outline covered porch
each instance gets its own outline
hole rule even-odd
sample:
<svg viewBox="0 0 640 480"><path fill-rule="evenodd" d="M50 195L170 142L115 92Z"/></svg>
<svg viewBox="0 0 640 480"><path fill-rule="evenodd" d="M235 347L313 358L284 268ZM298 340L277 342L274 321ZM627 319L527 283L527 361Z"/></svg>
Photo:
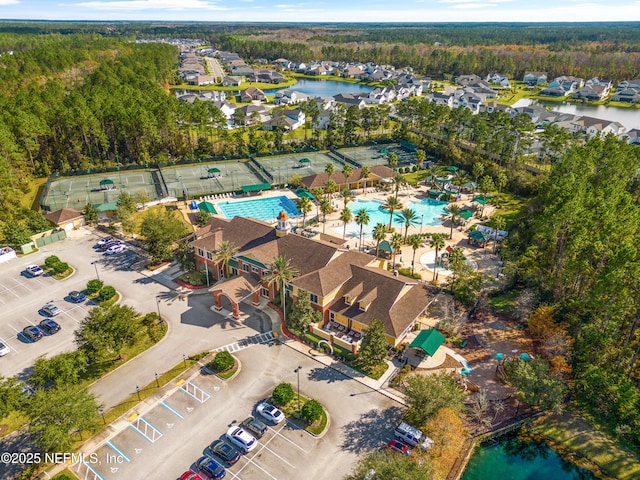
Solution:
<svg viewBox="0 0 640 480"><path fill-rule="evenodd" d="M219 312L223 312L223 296L227 299L231 306L231 315L236 320L240 320L240 309L239 304L250 297L253 306L256 307L260 305L260 293L262 286L259 279L250 275L238 275L217 284L210 289L214 296L214 311Z"/></svg>

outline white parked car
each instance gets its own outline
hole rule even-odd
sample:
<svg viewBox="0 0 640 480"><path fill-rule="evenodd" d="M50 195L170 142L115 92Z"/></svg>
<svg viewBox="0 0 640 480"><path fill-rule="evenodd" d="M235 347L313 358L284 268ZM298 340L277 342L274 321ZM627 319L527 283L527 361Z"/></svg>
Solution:
<svg viewBox="0 0 640 480"><path fill-rule="evenodd" d="M256 409L258 413L266 419L276 424L278 424L284 421L286 417L281 410L265 401L259 404Z"/></svg>
<svg viewBox="0 0 640 480"><path fill-rule="evenodd" d="M112 246L107 249L105 253L108 255L111 255L119 253L125 250L126 246L123 244L118 244Z"/></svg>
<svg viewBox="0 0 640 480"><path fill-rule="evenodd" d="M229 428L226 435L230 442L239 447L243 452L247 453L253 450L257 445L257 440L252 435L247 432L241 427L236 425Z"/></svg>
<svg viewBox="0 0 640 480"><path fill-rule="evenodd" d="M40 266L36 265L30 265L25 268L26 273L32 277L41 276L44 272L44 271Z"/></svg>
<svg viewBox="0 0 640 480"><path fill-rule="evenodd" d="M7 355L9 352L10 354L10 348L6 345L4 343L0 342L0 357Z"/></svg>

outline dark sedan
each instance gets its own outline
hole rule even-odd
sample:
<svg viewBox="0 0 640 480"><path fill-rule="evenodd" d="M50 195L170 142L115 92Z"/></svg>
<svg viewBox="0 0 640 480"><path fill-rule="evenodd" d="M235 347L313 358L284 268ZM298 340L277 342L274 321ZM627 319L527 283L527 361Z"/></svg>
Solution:
<svg viewBox="0 0 640 480"><path fill-rule="evenodd" d="M227 443L222 440L218 439L213 442L209 447L210 452L216 455L225 461L228 465L232 465L236 463L240 458L240 452L234 447Z"/></svg>
<svg viewBox="0 0 640 480"><path fill-rule="evenodd" d="M74 303L80 303L86 300L86 296L84 293L77 291L71 291L69 294L69 299Z"/></svg>
<svg viewBox="0 0 640 480"><path fill-rule="evenodd" d="M33 342L39 341L44 335L44 333L40 327L36 326L28 326L23 329L22 333Z"/></svg>
<svg viewBox="0 0 640 480"><path fill-rule="evenodd" d="M211 480L220 480L224 478L226 474L224 467L213 459L207 456L202 456L196 463L197 472Z"/></svg>
<svg viewBox="0 0 640 480"><path fill-rule="evenodd" d="M41 321L39 325L40 329L50 335L54 334L61 330L61 326L55 321L51 319L46 319Z"/></svg>

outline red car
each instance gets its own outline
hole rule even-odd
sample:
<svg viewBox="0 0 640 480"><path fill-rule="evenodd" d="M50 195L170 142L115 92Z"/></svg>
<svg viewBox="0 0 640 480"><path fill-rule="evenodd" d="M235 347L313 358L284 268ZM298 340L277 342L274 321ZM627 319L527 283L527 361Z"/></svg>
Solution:
<svg viewBox="0 0 640 480"><path fill-rule="evenodd" d="M406 456L411 456L411 451L409 446L397 440L393 439L388 442L386 449L392 452L399 453Z"/></svg>
<svg viewBox="0 0 640 480"><path fill-rule="evenodd" d="M191 470L188 470L188 471L184 473L180 476L180 480L205 480L204 478L197 473Z"/></svg>

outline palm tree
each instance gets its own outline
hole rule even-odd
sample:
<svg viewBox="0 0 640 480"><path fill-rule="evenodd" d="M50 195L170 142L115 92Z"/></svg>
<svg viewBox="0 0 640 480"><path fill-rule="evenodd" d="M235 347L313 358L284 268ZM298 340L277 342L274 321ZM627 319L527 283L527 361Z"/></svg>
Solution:
<svg viewBox="0 0 640 480"><path fill-rule="evenodd" d="M499 194L503 188L506 187L507 183L508 183L508 179L507 175L503 172L499 172L497 175L495 182L495 186L497 187Z"/></svg>
<svg viewBox="0 0 640 480"><path fill-rule="evenodd" d="M372 237L376 242L376 257L378 257L379 250L378 252L379 245L386 237L388 230L386 225L382 223L379 223L374 226L372 233Z"/></svg>
<svg viewBox="0 0 640 480"><path fill-rule="evenodd" d="M313 206L310 199L306 197L303 197L299 199L297 207L299 211L303 214L303 222L302 224L304 228L304 226L306 222L306 215L312 210Z"/></svg>
<svg viewBox="0 0 640 480"><path fill-rule="evenodd" d="M391 246L393 251L393 255L392 260L393 268L395 269L396 262L395 261L396 256L396 252L401 248L404 243L402 235L398 233L393 233L389 242Z"/></svg>
<svg viewBox="0 0 640 480"><path fill-rule="evenodd" d="M359 239L360 245L360 250L362 250L362 241L363 227L369 223L370 219L369 213L366 208L362 208L356 212L355 217L355 221L360 227Z"/></svg>
<svg viewBox="0 0 640 480"><path fill-rule="evenodd" d="M396 152L392 152L388 154L388 163L394 170L398 163L398 156Z"/></svg>
<svg viewBox="0 0 640 480"><path fill-rule="evenodd" d="M407 243L413 248L413 253L411 267L412 265L412 276L414 273L414 267L416 251L420 248L424 246L423 240L421 235L417 234L413 234L407 238Z"/></svg>
<svg viewBox="0 0 640 480"><path fill-rule="evenodd" d="M346 188L341 191L341 196L343 200L344 206L345 208L349 202L352 198L352 193L350 189Z"/></svg>
<svg viewBox="0 0 640 480"><path fill-rule="evenodd" d="M353 216L352 212L346 205L341 212L340 215L340 219L344 224L343 236L343 240L345 239L346 233L346 225L353 220Z"/></svg>
<svg viewBox="0 0 640 480"><path fill-rule="evenodd" d="M435 186L437 185L436 181L437 177L443 173L443 169L440 165L433 164L426 169L427 175L426 179L427 178L428 178L431 184L431 186Z"/></svg>
<svg viewBox="0 0 640 480"><path fill-rule="evenodd" d="M478 184L478 179L484 174L485 168L484 164L480 162L477 162L473 164L472 169L472 174L474 178L475 186L473 191L474 195Z"/></svg>
<svg viewBox="0 0 640 480"><path fill-rule="evenodd" d="M494 241L494 249L493 253L495 254L497 250L498 236L498 230L504 230L506 224L504 216L495 216L491 219L490 226L495 230Z"/></svg>
<svg viewBox="0 0 640 480"><path fill-rule="evenodd" d="M436 233L431 235L430 246L431 248L435 248L435 257L433 277L433 281L436 281L437 276L438 254L441 249L445 247L445 234Z"/></svg>
<svg viewBox="0 0 640 480"><path fill-rule="evenodd" d="M333 180L329 179L325 185L323 191L324 189L325 194L330 195L337 192L338 191L338 187L337 183Z"/></svg>
<svg viewBox="0 0 640 480"><path fill-rule="evenodd" d="M461 206L454 204L450 204L447 208L447 209L451 223L450 235L449 239L452 239L452 235L453 229L455 222L456 216L457 218L461 211Z"/></svg>
<svg viewBox="0 0 640 480"><path fill-rule="evenodd" d="M393 181L395 189L395 195L396 199L397 199L400 186L404 181L404 177L400 174L396 174L393 179Z"/></svg>
<svg viewBox="0 0 640 480"><path fill-rule="evenodd" d="M328 181L331 180L331 177L335 170L334 164L332 162L328 162L325 167L325 170L324 170L328 177Z"/></svg>
<svg viewBox="0 0 640 480"><path fill-rule="evenodd" d="M335 210L333 210L333 206L330 199L326 197L322 197L319 203L320 212L323 214L323 233L325 232L326 220L326 215L331 213Z"/></svg>
<svg viewBox="0 0 640 480"><path fill-rule="evenodd" d="M456 247L449 253L449 264L453 273L453 280L457 279L456 278L456 272L464 263L466 259L462 250L460 247Z"/></svg>
<svg viewBox="0 0 640 480"><path fill-rule="evenodd" d="M420 149L416 150L415 155L416 164L418 168L418 170L421 170L422 166L422 165L426 160L426 154L424 150Z"/></svg>
<svg viewBox="0 0 640 480"><path fill-rule="evenodd" d="M349 164L345 164L343 167L342 173L345 178L345 189L349 189L349 182L348 180L352 173L353 173L353 169L352 168Z"/></svg>
<svg viewBox="0 0 640 480"><path fill-rule="evenodd" d="M366 165L364 165L361 169L360 175L360 179L363 180L363 194L366 190L366 188L367 180L371 174L370 167Z"/></svg>
<svg viewBox="0 0 640 480"><path fill-rule="evenodd" d="M264 277L264 279L268 284L270 286L275 283L276 285L276 289L280 289L280 303L282 307L286 324L285 287L286 283L290 283L293 279L293 278L299 274L299 270L291 264L289 260L283 256L277 256L268 267L269 272Z"/></svg>
<svg viewBox="0 0 640 480"><path fill-rule="evenodd" d="M393 196L387 197L385 202L382 206L383 210L388 210L390 213L388 228L389 232L391 230L394 211L401 209L403 206L401 202L397 198Z"/></svg>
<svg viewBox="0 0 640 480"><path fill-rule="evenodd" d="M396 219L401 221L403 224L405 229L404 240L406 243L408 231L408 227L417 225L420 218L415 210L410 208L406 208L396 214Z"/></svg>
<svg viewBox="0 0 640 480"><path fill-rule="evenodd" d="M310 188L310 192L315 198L316 211L316 215L319 219L319 203L324 191L322 187L315 187L311 189Z"/></svg>
<svg viewBox="0 0 640 480"><path fill-rule="evenodd" d="M239 250L232 242L228 241L222 241L219 249L214 255L213 259L215 263L220 265L224 271L226 279L229 277L228 270L228 264L231 259L237 254Z"/></svg>

